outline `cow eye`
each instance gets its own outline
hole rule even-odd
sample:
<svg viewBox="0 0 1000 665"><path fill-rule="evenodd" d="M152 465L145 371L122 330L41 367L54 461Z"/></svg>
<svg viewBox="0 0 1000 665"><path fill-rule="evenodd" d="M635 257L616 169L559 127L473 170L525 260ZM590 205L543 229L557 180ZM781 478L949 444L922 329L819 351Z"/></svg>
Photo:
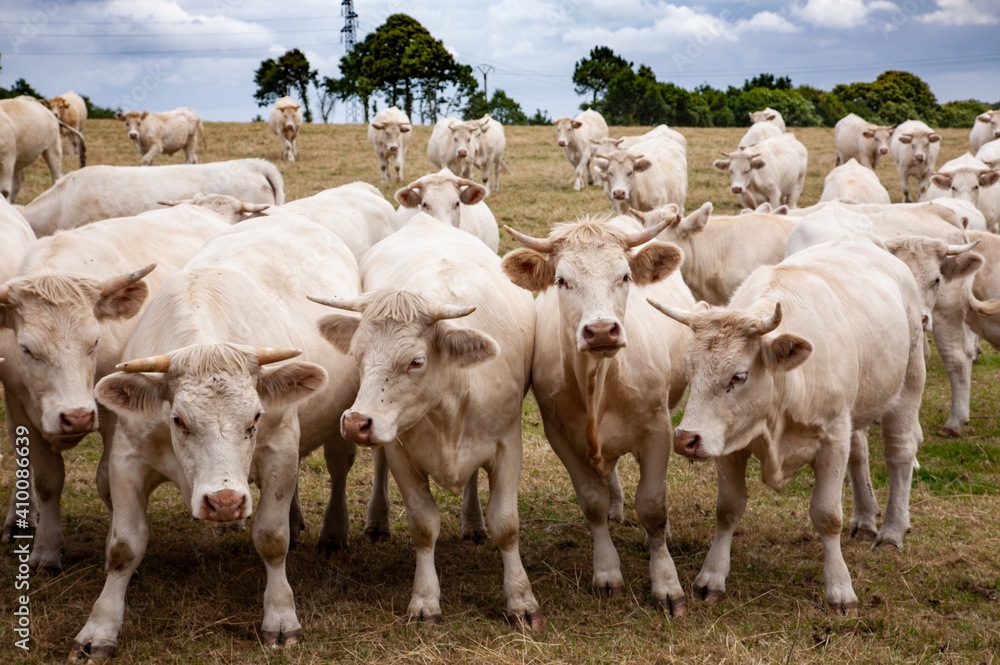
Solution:
<svg viewBox="0 0 1000 665"><path fill-rule="evenodd" d="M263 411L259 410L256 414L253 420L253 425L255 425L258 423Z"/></svg>
<svg viewBox="0 0 1000 665"><path fill-rule="evenodd" d="M34 359L35 357L31 350L27 347L23 345L21 345L21 350L23 353L29 357Z"/></svg>
<svg viewBox="0 0 1000 665"><path fill-rule="evenodd" d="M939 285L941 281L941 277L939 276L937 276L934 281L934 286L938 286Z"/></svg>
<svg viewBox="0 0 1000 665"><path fill-rule="evenodd" d="M417 357L410 361L407 371L418 370L424 366L425 360L423 357Z"/></svg>
<svg viewBox="0 0 1000 665"><path fill-rule="evenodd" d="M631 281L631 275L627 272L622 278L622 283L627 283Z"/></svg>
<svg viewBox="0 0 1000 665"><path fill-rule="evenodd" d="M747 372L743 371L735 374L731 379L728 387L726 391L727 393L735 386L744 384L747 379Z"/></svg>
<svg viewBox="0 0 1000 665"><path fill-rule="evenodd" d="M182 419L176 415L172 415L172 421L175 426L185 434L188 434L188 429L186 425Z"/></svg>
<svg viewBox="0 0 1000 665"><path fill-rule="evenodd" d="M457 202L456 203L455 201L454 208L458 209L460 206L460 201Z"/></svg>
<svg viewBox="0 0 1000 665"><path fill-rule="evenodd" d="M557 276L554 281L557 287L563 288L567 288L567 283L565 279L561 276Z"/></svg>
<svg viewBox="0 0 1000 665"><path fill-rule="evenodd" d="M421 205L422 208L426 210L429 209L429 204L425 203L427 202L422 202Z"/></svg>

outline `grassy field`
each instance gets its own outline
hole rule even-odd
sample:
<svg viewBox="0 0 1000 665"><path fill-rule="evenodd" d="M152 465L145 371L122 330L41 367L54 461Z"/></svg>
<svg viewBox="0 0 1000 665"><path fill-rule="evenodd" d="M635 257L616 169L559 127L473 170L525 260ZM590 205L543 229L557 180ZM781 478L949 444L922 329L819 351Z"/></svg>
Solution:
<svg viewBox="0 0 1000 665"><path fill-rule="evenodd" d="M675 621L656 612L649 603L648 556L632 504L638 472L631 458L619 464L626 495L626 521L611 528L628 590L625 599L607 600L590 594L592 540L564 468L548 447L533 398L525 400L523 424L525 451L520 495L521 555L547 623L539 634L523 634L503 620L502 563L494 543L478 547L460 541L460 498L435 489L444 519L435 561L441 578L443 621L439 626L409 625L405 616L415 566L402 503L393 486L393 541L373 547L362 538L365 503L371 483L371 455L361 450L349 480L352 525L350 549L325 559L313 549L329 487L322 456L315 454L302 463L302 499L308 525L303 544L289 555L288 570L304 632L304 644L277 652L259 643L265 573L247 532L217 536L214 530L191 519L172 485L154 492L149 507L150 544L130 587L117 658L120 663L722 663L991 663L1000 661L1000 357L987 349L973 371L972 420L959 440L936 436L948 413L949 385L936 352L930 361L921 419L926 437L911 498L912 528L903 550L870 550L870 542L843 538L844 554L862 607L859 618L841 618L827 613L822 584L822 547L807 514L813 475L806 470L780 495L761 484L757 463L751 461L748 506L734 542L727 598L713 606L689 596L689 615ZM67 454L63 514L66 543L63 574L31 578L32 651L25 656L12 646L15 561L10 545L0 546L0 662L46 663L64 659L101 589L107 515L92 483L102 444L93 435ZM378 183L378 168L362 127L309 125L299 139L299 162L280 163L280 144L264 124L209 123L201 162L251 156L274 160L284 174L288 200L356 180ZM486 199L500 222L542 236L552 223L611 210L601 189L572 192L572 172L548 126L508 129L507 163L501 191ZM672 534L670 549L682 583L689 588L707 553L714 527L715 469L674 456L667 476ZM721 150L733 150L744 129L682 129L689 142L689 211L709 199L723 215L739 209L726 176L710 166ZM120 122L93 120L87 124L88 163L139 164ZM833 129L806 129L795 132L810 150L810 166L800 206L815 203L834 160ZM424 150L431 128L417 127L405 170L411 180L432 169ZM881 505L887 498L887 482L877 430L872 437L872 476ZM967 150L967 130L945 130L940 164ZM32 166L19 200L25 204L49 185L42 163ZM6 506L14 478L9 454L0 468L0 505ZM877 171L896 202L900 197L895 168L887 158ZM845 515L851 511L850 491L845 482ZM66 171L76 167L75 157L66 157ZM515 247L504 235L501 252ZM180 163L180 154L156 163ZM395 185L380 188L391 198Z"/></svg>

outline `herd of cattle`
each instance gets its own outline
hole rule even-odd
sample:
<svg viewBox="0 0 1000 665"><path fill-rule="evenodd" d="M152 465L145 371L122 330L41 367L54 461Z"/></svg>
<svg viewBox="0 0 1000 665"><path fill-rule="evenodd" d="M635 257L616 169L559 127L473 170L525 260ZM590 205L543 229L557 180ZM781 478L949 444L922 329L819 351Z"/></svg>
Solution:
<svg viewBox="0 0 1000 665"><path fill-rule="evenodd" d="M809 514L824 543L824 592L832 612L855 614L859 606L840 547L843 478L849 476L854 498L849 534L900 547L908 530L910 481L922 435L918 418L931 330L951 382L953 406L943 432L957 436L968 422L971 372L980 339L1000 347L1000 188L1000 111L978 117L970 139L975 152L935 170L941 137L918 120L883 128L849 115L836 126L837 161L816 207L796 208L806 172L807 151L771 108L751 115L751 130L714 168L728 172L745 214L714 217L711 202L686 215L687 140L665 125L640 136L609 138L606 122L593 110L555 121L559 143L574 169L574 189L601 181L617 215L588 217L555 226L540 239L504 227L523 247L499 257L499 230L473 169L497 193L504 167L505 129L494 119L438 121L428 143L429 158L440 169L397 190L395 209L374 186L359 181L285 204L283 178L273 164L256 158L197 165L196 138L205 129L190 108L162 114L130 112L121 116L147 167L84 166L62 178L60 126L83 155L82 118L69 94L43 105L29 98L0 101L4 197L12 203L27 165L43 154L55 184L25 207L0 203L0 365L10 438L25 427L31 445L15 449L18 467L31 469L35 491L13 494L3 536L9 541L23 518L36 528L30 567L61 570L60 496L66 474L62 454L93 431L105 442L95 484L110 513L104 589L74 643L73 658L113 656L124 615L126 588L147 547L146 500L159 483L173 482L195 518L219 524L245 520L253 511L250 481L261 487L251 533L267 570L262 638L272 646L300 641L301 629L285 570L287 549L305 527L297 492L299 459L322 447L332 486L318 542L327 551L348 545L347 477L358 445L373 449L374 480L363 532L372 542L390 538L389 472L400 488L417 557L408 617L434 623L442 616L434 550L441 523L428 480L462 495L461 532L466 539L493 538L502 552L507 615L518 625L539 629L543 619L519 554L518 487L522 459L521 404L529 387L537 399L547 439L569 473L593 536L593 587L604 595L623 596L625 586L607 524L624 516L616 460L631 453L640 466L634 506L648 538L652 600L675 617L686 613L686 596L669 551L665 480L670 452L718 464L717 533L692 589L709 602L725 595L732 537L746 504L746 463L759 457L765 483L781 491L804 465L816 472ZM412 124L394 107L377 114L368 129L384 182L401 181ZM868 465L868 427L880 421L890 488L881 528ZM302 117L294 100L278 100L269 123L292 161ZM881 155L892 154L908 203L894 205L872 169ZM184 149L186 165L148 167L157 155ZM491 489L484 519L476 480L483 467ZM682 422L673 430L670 411L689 393Z"/></svg>

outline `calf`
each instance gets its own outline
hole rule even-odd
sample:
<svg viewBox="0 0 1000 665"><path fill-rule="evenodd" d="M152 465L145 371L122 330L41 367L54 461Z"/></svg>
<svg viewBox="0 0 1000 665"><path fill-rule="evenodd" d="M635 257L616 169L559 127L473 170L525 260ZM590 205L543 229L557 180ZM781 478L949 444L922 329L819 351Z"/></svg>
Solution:
<svg viewBox="0 0 1000 665"><path fill-rule="evenodd" d="M889 145L894 126L878 126L867 122L855 114L851 113L838 121L835 126L836 162L837 167L853 157L863 166L874 170L880 158L889 153Z"/></svg>
<svg viewBox="0 0 1000 665"><path fill-rule="evenodd" d="M199 116L189 107L180 107L172 111L152 114L147 111L130 111L126 113L118 112L116 117L125 123L128 137L135 145L142 158L142 165L150 166L159 154L171 155L181 150L185 151L185 164L194 164L198 162L196 154L197 138L200 132L204 149L208 150L203 124Z"/></svg>
<svg viewBox="0 0 1000 665"><path fill-rule="evenodd" d="M908 120L898 125L892 134L890 150L896 165L903 194L903 202L921 201L930 183L931 174L935 172L935 164L940 151L941 136L924 123L917 120ZM917 196L912 196L909 180L912 176L917 182Z"/></svg>
<svg viewBox="0 0 1000 665"><path fill-rule="evenodd" d="M603 117L596 111L589 109L578 114L575 118L563 117L557 119L553 122L558 134L557 143L563 150L566 157L574 169L575 179L573 188L578 191L584 189L584 176L586 176L586 184L593 185L594 181L590 162L595 150L591 140L599 140L608 136L608 127Z"/></svg>
<svg viewBox="0 0 1000 665"><path fill-rule="evenodd" d="M996 139L1000 138L1000 110L991 110L978 115L973 123L969 138L971 151L975 153L985 144Z"/></svg>
<svg viewBox="0 0 1000 665"><path fill-rule="evenodd" d="M754 209L766 200L774 208L784 205L794 209L803 187L808 163L808 153L804 145L790 132L763 141L749 149L723 154L728 159L712 162L715 169L729 172L731 179L731 191L738 196L742 207Z"/></svg>
<svg viewBox="0 0 1000 665"><path fill-rule="evenodd" d="M844 163L836 167L826 176L820 202L836 201L849 204L890 204L891 200L887 191L873 171L862 166L852 157Z"/></svg>
<svg viewBox="0 0 1000 665"><path fill-rule="evenodd" d="M487 114L478 121L481 133L479 148L476 154L475 166L481 170L482 179L484 184L489 184L489 172L492 166L493 176L492 192L499 191L499 175L504 166L503 158L506 145L504 126Z"/></svg>
<svg viewBox="0 0 1000 665"><path fill-rule="evenodd" d="M402 181L406 150L412 135L412 126L408 117L402 110L394 106L378 112L372 120L367 132L369 142L372 146L380 166L381 174L381 180L383 184L390 182L390 162L395 174L395 182Z"/></svg>
<svg viewBox="0 0 1000 665"><path fill-rule="evenodd" d="M427 147L428 157L436 167L448 169L460 177L468 179L472 177L482 133L482 127L479 121L462 122L454 118L445 118L436 123Z"/></svg>
<svg viewBox="0 0 1000 665"><path fill-rule="evenodd" d="M655 137L634 145L626 150L617 150L613 153L596 155L595 166L598 173L605 182L605 191L619 215L627 213L630 208L646 211L673 202L683 209L687 192L687 164L684 152L676 142L663 137Z"/></svg>
<svg viewBox="0 0 1000 665"><path fill-rule="evenodd" d="M279 137L282 143L283 157L286 161L294 162L297 154L296 140L301 128L303 117L299 104L290 97L284 96L276 101L273 109L269 117L269 126L272 132Z"/></svg>
<svg viewBox="0 0 1000 665"><path fill-rule="evenodd" d="M449 225L467 232L477 237L495 253L499 248L499 233L496 219L484 201L488 193L487 188L466 179L457 177L445 168L438 173L426 175L396 192L395 199L400 205L397 211L397 228L401 228L408 221L421 212Z"/></svg>

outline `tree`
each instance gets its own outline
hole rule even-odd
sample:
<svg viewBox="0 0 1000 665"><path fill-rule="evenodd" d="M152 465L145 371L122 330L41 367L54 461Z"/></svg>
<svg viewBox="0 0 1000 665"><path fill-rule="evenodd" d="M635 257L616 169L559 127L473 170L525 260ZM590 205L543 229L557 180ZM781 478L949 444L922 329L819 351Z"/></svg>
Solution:
<svg viewBox="0 0 1000 665"><path fill-rule="evenodd" d="M547 112L540 109L536 109L535 114L526 120L526 125L552 125L552 119Z"/></svg>
<svg viewBox="0 0 1000 665"><path fill-rule="evenodd" d="M776 78L773 74L767 73L762 73L750 80L745 80L743 88L744 91L749 91L755 88L762 88L778 90L788 90L792 88L790 78L786 76Z"/></svg>
<svg viewBox="0 0 1000 665"><path fill-rule="evenodd" d="M505 125L523 125L528 124L528 118L518 103L506 95L502 89L496 89L490 101L486 101L484 92L480 91L473 94L463 112L464 119L469 120L477 119L488 113L497 121Z"/></svg>
<svg viewBox="0 0 1000 665"><path fill-rule="evenodd" d="M308 88L310 83L317 84L318 71L309 69L309 63L305 55L297 49L292 49L280 57L277 61L270 59L263 60L256 72L254 81L258 87L254 97L260 107L271 105L278 99L289 94L292 89L296 90L304 108L304 120L308 123L312 123L312 114L309 107Z"/></svg>
<svg viewBox="0 0 1000 665"><path fill-rule="evenodd" d="M337 94L337 89L336 80L329 77L324 77L322 83L314 80L314 85L320 105L320 113L324 124L326 124L330 115L333 111Z"/></svg>
<svg viewBox="0 0 1000 665"><path fill-rule="evenodd" d="M870 122L882 124L894 124L910 119L919 119L932 124L936 123L940 110L935 97L925 82L908 72L890 70L882 73L873 83L856 83L836 85L832 91L844 104L846 109L859 115Z"/></svg>
<svg viewBox="0 0 1000 665"><path fill-rule="evenodd" d="M584 58L577 62L574 69L573 81L577 95L583 95L592 92L592 105L596 105L599 97L605 93L615 75L626 70L631 72L632 64L614 53L611 48L604 46L597 46L592 49L588 58Z"/></svg>

